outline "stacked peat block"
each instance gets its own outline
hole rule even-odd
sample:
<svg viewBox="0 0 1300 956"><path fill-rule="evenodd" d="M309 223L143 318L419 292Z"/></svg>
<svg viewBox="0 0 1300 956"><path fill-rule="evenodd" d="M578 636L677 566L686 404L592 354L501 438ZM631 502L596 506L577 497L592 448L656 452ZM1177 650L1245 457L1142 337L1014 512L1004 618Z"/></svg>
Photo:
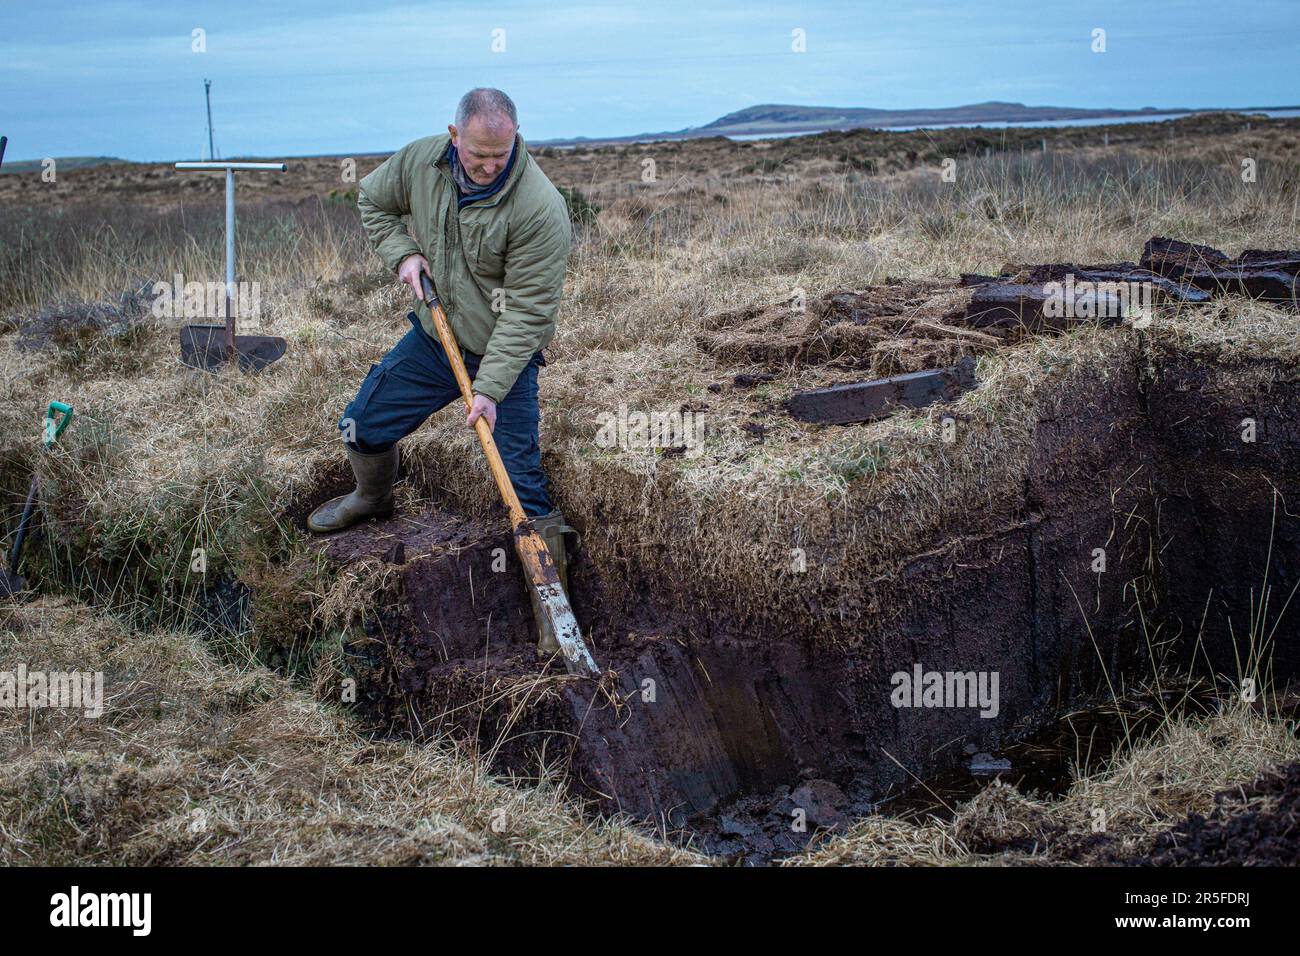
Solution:
<svg viewBox="0 0 1300 956"><path fill-rule="evenodd" d="M943 316L944 326L971 329L989 341L1007 345L1031 336L1063 332L1081 325L1116 325L1158 303L1200 304L1225 294L1239 295L1300 310L1300 250L1247 250L1233 259L1211 247L1155 236L1145 244L1141 261L1090 265L1046 264L1004 269L999 275L962 274L959 285L972 289L963 313ZM976 384L969 362L958 366L923 370L900 376L846 384L796 393L785 404L791 416L814 423L841 424L878 420L899 407L919 408L941 401L950 401ZM913 327L923 323L925 317L908 313L907 320ZM825 301L836 302L836 294L831 294Z"/></svg>
<svg viewBox="0 0 1300 956"><path fill-rule="evenodd" d="M1300 274L1300 250L1246 250L1232 260L1215 248L1156 236L1145 244L1141 266L1155 274L1177 283L1180 287L1201 290L1210 295L1235 294L1298 308L1297 287Z"/></svg>

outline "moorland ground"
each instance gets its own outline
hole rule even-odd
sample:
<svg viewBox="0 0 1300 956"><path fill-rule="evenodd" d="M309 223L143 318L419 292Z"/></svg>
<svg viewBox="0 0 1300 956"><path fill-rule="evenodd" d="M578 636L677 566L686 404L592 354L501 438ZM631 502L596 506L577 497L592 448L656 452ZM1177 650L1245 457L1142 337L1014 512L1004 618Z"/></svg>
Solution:
<svg viewBox="0 0 1300 956"><path fill-rule="evenodd" d="M35 603L2 611L3 660L105 670L110 708L98 721L58 712L7 715L0 814L5 862L674 862L694 860L667 835L583 817L559 786L515 788L451 745L371 740L326 692L338 668L338 641L367 582L352 575L285 573L307 546L283 515L339 461L335 421L361 378L404 330L407 296L366 247L343 157L292 160L291 173L239 180L239 275L261 287L257 331L287 337L290 355L269 376L199 376L176 362L176 323L151 314L149 282L224 277L219 176L180 176L164 165L121 164L68 171L47 184L36 174L0 175L1 471L7 533L37 462L46 485L29 570L46 594ZM900 555L1013 478L1036 419L1037 389L1107 361L1131 329L1082 329L1004 349L907 333L822 364L778 361L717 337L717 315L898 280L921 283L1042 263L1134 260L1148 237L1163 234L1228 250L1296 248L1300 123L1221 115L1154 124L1052 130L855 132L740 144L724 140L539 151L538 162L569 196L576 232L558 333L542 380L543 445L566 512L595 529L595 508L671 485L676 514L643 513L646 542L674 540L684 526L700 529L661 574L670 589L683 571L720 594L775 543L814 540L857 500L890 498L907 504L887 519L861 522L855 545L865 568L886 574ZM1064 797L1033 797L996 785L942 820L865 819L813 847L799 863L1077 861L1152 851L1162 832L1216 806L1215 795L1300 757L1285 696L1177 716L1078 779ZM988 440L959 454L924 436L933 409L839 430L806 425L772 411L795 389L899 371L933 358L916 340L978 358L982 388L961 401L958 412L991 426ZM472 437L452 413L435 417L402 445L412 480L399 487L402 509L432 503L490 516L494 499ZM1296 316L1237 298L1205 310L1161 312L1152 335L1224 356L1264 354L1295 367ZM710 423L703 456L620 455L594 441L601 415L620 406L707 409ZM255 587L251 629L201 637L194 629L200 584L187 570L201 539L210 570ZM45 461L39 458L39 418L51 397L73 402L78 418ZM1099 793L1113 806L1110 843L1080 845ZM720 615L771 599L770 582L732 587ZM357 180L383 157L354 157ZM944 159L955 159L955 180L940 176Z"/></svg>

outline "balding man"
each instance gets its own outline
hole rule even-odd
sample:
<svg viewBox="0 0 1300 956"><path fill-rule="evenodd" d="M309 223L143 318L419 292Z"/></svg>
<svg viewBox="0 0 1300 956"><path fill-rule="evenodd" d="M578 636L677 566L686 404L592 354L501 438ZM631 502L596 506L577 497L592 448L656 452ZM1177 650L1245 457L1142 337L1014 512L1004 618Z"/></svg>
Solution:
<svg viewBox="0 0 1300 956"><path fill-rule="evenodd" d="M339 424L356 481L355 491L319 506L307 520L315 532L337 531L367 517L391 515L398 462L397 442L420 426L429 415L459 398L459 389L421 293L420 272L428 271L462 350L475 395L465 423L472 428L479 416L486 417L521 504L546 541L567 589L565 534L572 531L552 504L539 449L538 367L546 364L541 351L553 338L571 240L571 226L564 199L525 150L512 100L498 89L476 88L463 96L447 133L407 144L360 182L358 204L368 237L386 267L395 271L420 302L408 317L413 327L366 377ZM539 623L539 654L559 650L533 595L535 618Z"/></svg>

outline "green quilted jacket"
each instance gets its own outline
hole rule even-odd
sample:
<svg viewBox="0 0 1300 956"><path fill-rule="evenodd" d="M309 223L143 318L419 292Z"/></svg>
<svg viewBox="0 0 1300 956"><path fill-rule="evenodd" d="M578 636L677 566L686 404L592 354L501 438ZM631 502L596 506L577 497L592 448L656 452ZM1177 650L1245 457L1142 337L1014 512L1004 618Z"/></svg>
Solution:
<svg viewBox="0 0 1300 956"><path fill-rule="evenodd" d="M417 140L400 149L359 183L358 205L368 237L387 268L394 271L405 257L419 252L428 260L439 299L462 348L483 357L474 381L474 391L499 402L509 391L522 368L553 339L573 232L563 197L527 153L523 139L516 134L515 160L507 181L496 194L458 209L458 197L448 163L449 133ZM421 302L416 309L425 332L438 339L428 309Z"/></svg>

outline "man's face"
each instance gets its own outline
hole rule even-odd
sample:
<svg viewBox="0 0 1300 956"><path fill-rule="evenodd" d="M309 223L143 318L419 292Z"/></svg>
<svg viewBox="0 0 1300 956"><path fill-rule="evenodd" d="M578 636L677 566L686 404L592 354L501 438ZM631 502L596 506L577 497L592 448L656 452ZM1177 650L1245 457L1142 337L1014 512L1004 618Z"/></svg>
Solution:
<svg viewBox="0 0 1300 956"><path fill-rule="evenodd" d="M460 162L470 179L478 185L489 185L507 164L515 138L515 127L506 119L485 119L479 115L470 119L464 129L459 129L453 124L448 127L452 142L457 149Z"/></svg>

